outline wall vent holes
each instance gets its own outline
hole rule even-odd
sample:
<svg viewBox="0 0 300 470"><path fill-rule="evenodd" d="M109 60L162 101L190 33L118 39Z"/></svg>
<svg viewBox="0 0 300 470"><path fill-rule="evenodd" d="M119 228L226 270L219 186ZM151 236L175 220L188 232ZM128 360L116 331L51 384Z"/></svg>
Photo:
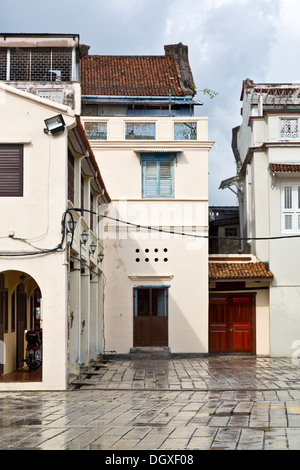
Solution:
<svg viewBox="0 0 300 470"><path fill-rule="evenodd" d="M150 254L152 250L148 249L150 248L141 249L137 248L135 251L135 252L140 254L141 256L143 252L149 255ZM156 255L155 259L154 257L153 260L155 263L159 262L160 260L157 256L160 250L158 248L154 248L153 251ZM146 263L150 262L150 258L147 256L144 260ZM168 251L168 248L163 248L162 250L165 255ZM162 261L165 262L168 262L168 258L164 257L165 258L161 258L161 262ZM135 260L136 262L140 262L141 260L141 258L136 258Z"/></svg>

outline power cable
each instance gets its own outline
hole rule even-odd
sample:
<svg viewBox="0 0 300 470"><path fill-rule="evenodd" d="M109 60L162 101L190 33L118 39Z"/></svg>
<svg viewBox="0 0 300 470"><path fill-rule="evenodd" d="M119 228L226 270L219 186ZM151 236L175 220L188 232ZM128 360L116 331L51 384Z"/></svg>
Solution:
<svg viewBox="0 0 300 470"><path fill-rule="evenodd" d="M227 240L230 238L230 240L242 240L246 241L253 240L274 240L279 239L300 238L300 234L298 235L272 236L274 237L224 237L207 235L192 234L188 233L162 229L156 227L148 226L137 224L120 219L98 213L87 209L77 208L70 208L72 209L67 209L66 213L67 213L73 210L76 211L83 211L95 214L102 218L106 218L112 220L128 225L147 230L157 231L163 233L168 233L168 234L184 236L196 238L209 239L222 239Z"/></svg>

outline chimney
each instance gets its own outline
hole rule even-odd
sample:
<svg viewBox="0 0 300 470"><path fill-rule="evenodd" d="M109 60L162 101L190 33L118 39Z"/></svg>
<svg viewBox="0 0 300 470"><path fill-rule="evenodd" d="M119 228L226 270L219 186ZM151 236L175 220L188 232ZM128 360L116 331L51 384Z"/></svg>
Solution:
<svg viewBox="0 0 300 470"><path fill-rule="evenodd" d="M178 64L180 73L179 72L179 76L180 84L185 94L194 96L196 93L194 81L193 77L188 58L188 46L184 45L181 42L177 44L167 45L164 46L165 56L172 56Z"/></svg>

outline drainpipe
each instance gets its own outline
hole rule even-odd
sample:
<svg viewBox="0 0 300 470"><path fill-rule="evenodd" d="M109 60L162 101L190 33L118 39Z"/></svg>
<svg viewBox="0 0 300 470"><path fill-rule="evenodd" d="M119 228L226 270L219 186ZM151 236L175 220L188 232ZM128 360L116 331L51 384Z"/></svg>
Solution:
<svg viewBox="0 0 300 470"><path fill-rule="evenodd" d="M76 81L76 50L74 46L72 49L72 66L71 77L71 81Z"/></svg>
<svg viewBox="0 0 300 470"><path fill-rule="evenodd" d="M8 47L7 52L7 64L6 77L6 81L10 81L10 50Z"/></svg>

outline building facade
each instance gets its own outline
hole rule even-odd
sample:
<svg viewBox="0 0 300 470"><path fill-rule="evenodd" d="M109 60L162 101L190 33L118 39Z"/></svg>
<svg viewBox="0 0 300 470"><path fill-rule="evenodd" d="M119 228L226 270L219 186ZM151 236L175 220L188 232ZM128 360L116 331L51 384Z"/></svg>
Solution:
<svg viewBox="0 0 300 470"><path fill-rule="evenodd" d="M206 117L194 117L194 107L199 103L194 99L195 91L186 45L165 45L165 56L87 56L82 59L82 119L94 153L110 193L112 202L105 212L103 221L105 254L104 271L106 280L105 303L105 350L120 355L127 355L137 350L161 348L175 354L208 353L208 153L213 143L208 140L208 121Z"/></svg>
<svg viewBox="0 0 300 470"><path fill-rule="evenodd" d="M238 168L238 172L231 183L238 187L240 207L241 229L244 253L251 253L270 267L274 276L269 288L269 352L271 356L291 356L296 353L300 336L299 306L300 296L300 278L297 260L299 225L300 164L299 155L299 118L300 112L299 87L292 84L278 84L256 83L248 79L243 82L241 98L242 104L242 124L234 130L233 148Z"/></svg>
<svg viewBox="0 0 300 470"><path fill-rule="evenodd" d="M0 289L2 301L0 305L0 390L64 390L79 372L81 364L97 359L103 348L103 287L104 281L102 265L103 241L96 213L100 205L109 203L110 199L77 111L77 105L73 107L28 91L31 85L30 81L24 83L26 90L20 89L19 84L0 81L0 116L1 120L0 147L1 172L0 179L0 202L2 218L1 230ZM31 374L24 365L26 343L25 331L29 329L38 329L42 336L42 366ZM23 45L18 42L18 48L27 47L29 39L26 35ZM14 51L5 51L4 57L12 59ZM52 82L44 82L40 79L42 85L52 90ZM61 80L59 85L65 94L64 84ZM80 104L80 94L73 99ZM38 42L38 38L32 36L31 41ZM69 81L67 88L74 85ZM14 70L10 61L10 71Z"/></svg>
<svg viewBox="0 0 300 470"><path fill-rule="evenodd" d="M79 115L81 106L80 93L80 57L85 54L86 46L80 45L79 34L30 34L0 33L0 80L23 91L69 106Z"/></svg>

